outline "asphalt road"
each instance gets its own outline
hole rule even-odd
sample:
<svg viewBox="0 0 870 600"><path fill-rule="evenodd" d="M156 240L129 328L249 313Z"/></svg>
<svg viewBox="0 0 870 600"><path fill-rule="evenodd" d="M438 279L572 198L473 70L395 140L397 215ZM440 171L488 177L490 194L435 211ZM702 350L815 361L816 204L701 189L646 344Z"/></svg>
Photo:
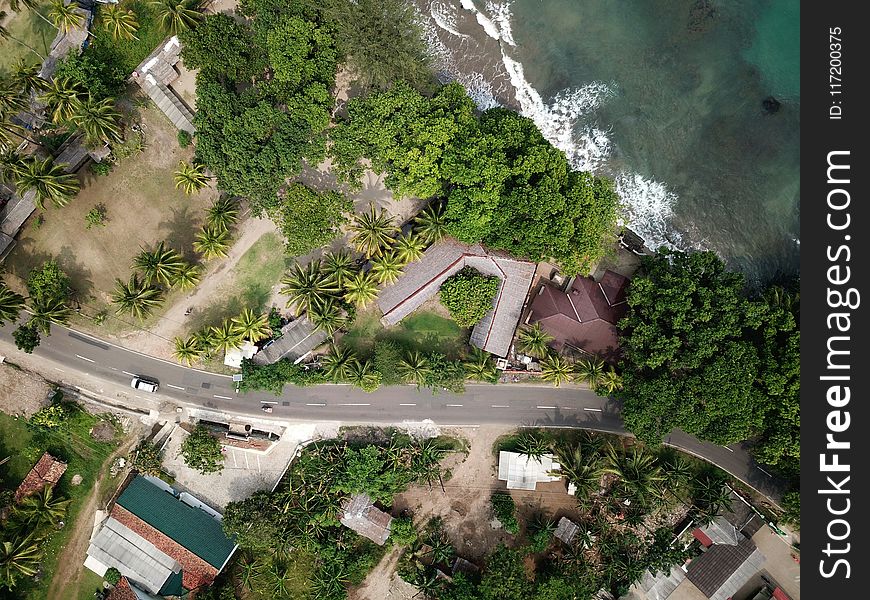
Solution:
<svg viewBox="0 0 870 600"><path fill-rule="evenodd" d="M136 407L138 401L158 400L198 406L214 410L269 418L260 408L267 403L274 408L270 418L277 420L332 420L353 423L383 424L430 419L440 425L469 426L491 424L527 426L586 428L625 434L617 404L586 389L575 387L558 388L518 384L468 384L463 394L437 393L408 386L384 387L370 394L348 385L323 385L301 388L287 385L281 396L260 392L237 392L231 377L189 368L112 344L70 329L52 325L52 335L43 338L33 357L45 359L44 377L57 382L84 378L92 392L113 397L116 402ZM776 502L784 491L782 483L764 471L740 444L724 447L704 442L677 430L665 442L718 465ZM159 381L160 388L157 394L131 389L130 382L135 374ZM0 342L12 360L19 353L11 339L12 324L0 329Z"/></svg>

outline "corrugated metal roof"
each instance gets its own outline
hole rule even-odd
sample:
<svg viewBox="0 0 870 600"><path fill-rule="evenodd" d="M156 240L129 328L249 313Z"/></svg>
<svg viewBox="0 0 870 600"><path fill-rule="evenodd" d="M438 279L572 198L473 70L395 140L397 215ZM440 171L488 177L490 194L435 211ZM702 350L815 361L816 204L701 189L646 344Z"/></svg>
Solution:
<svg viewBox="0 0 870 600"><path fill-rule="evenodd" d="M130 483L117 500L117 504L124 508L171 539L201 558L217 569L221 569L234 548L234 543L224 534L220 522L201 510L187 505L177 499L171 494L155 486L142 477L137 475Z"/></svg>
<svg viewBox="0 0 870 600"><path fill-rule="evenodd" d="M255 364L272 364L283 358L290 360L296 360L322 344L326 341L327 336L323 331L319 330L303 315L281 328L281 337L264 347L252 358Z"/></svg>
<svg viewBox="0 0 870 600"><path fill-rule="evenodd" d="M712 600L726 600L739 590L747 581L759 571L765 559L750 538L744 538L736 545L727 545L717 544L713 546L689 564L687 578L706 596Z"/></svg>
<svg viewBox="0 0 870 600"><path fill-rule="evenodd" d="M546 482L559 481L562 476L548 475L551 471L560 469L560 465L553 460L553 455L544 455L539 459L513 452L499 451L498 479L507 482L507 489L514 489L535 490L537 482Z"/></svg>
<svg viewBox="0 0 870 600"><path fill-rule="evenodd" d="M379 545L383 545L389 537L392 517L388 514L374 507L370 498L364 494L358 494L346 499L342 506L343 510L340 520L342 524Z"/></svg>

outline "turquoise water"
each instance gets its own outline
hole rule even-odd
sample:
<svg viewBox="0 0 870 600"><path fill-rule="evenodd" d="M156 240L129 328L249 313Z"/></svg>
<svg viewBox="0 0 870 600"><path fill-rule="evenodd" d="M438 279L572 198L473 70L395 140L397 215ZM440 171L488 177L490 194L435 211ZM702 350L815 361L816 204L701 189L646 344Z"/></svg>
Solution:
<svg viewBox="0 0 870 600"><path fill-rule="evenodd" d="M501 28L500 42L480 24L479 16L460 0L449 2L424 2L424 13L435 7L442 16L439 37L451 51L458 80L476 87L472 71L482 74L497 102L514 106L536 119L545 134L572 156L572 145L601 147L600 157L584 151L577 154L575 163L629 181L622 189L630 210L630 221L651 244L670 243L681 248L712 248L757 283L797 273L799 248L799 131L800 109L799 47L799 5L797 0L735 0L712 2L689 0L517 0L509 3L474 0L474 7ZM525 82L539 94L543 107L515 92L523 86L515 71L509 78L513 62L521 65ZM587 94L569 94L596 82L608 91L595 88L599 100L590 102ZM769 95L781 102L777 113L766 114L761 103ZM568 130L548 127L561 119L569 123ZM443 22L453 16L452 33L445 33Z"/></svg>

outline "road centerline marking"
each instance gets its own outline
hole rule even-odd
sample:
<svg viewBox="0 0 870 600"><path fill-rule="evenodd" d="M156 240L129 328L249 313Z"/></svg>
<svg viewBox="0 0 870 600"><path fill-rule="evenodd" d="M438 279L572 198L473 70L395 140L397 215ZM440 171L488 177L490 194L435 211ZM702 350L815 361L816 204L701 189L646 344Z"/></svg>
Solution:
<svg viewBox="0 0 870 600"><path fill-rule="evenodd" d="M306 403L306 406L326 406L326 403Z"/></svg>
<svg viewBox="0 0 870 600"><path fill-rule="evenodd" d="M122 371L122 373L127 375L130 376L134 376L135 378L136 374L135 373L131 373L126 371Z"/></svg>
<svg viewBox="0 0 870 600"><path fill-rule="evenodd" d="M495 404L497 405L491 405L492 408L510 408L510 406L508 405L501 405Z"/></svg>
<svg viewBox="0 0 870 600"><path fill-rule="evenodd" d="M463 404L446 404L446 407L463 407Z"/></svg>
<svg viewBox="0 0 870 600"><path fill-rule="evenodd" d="M96 361L94 360L78 354L75 354L76 357L80 359L84 360L91 363L95 363Z"/></svg>
<svg viewBox="0 0 870 600"><path fill-rule="evenodd" d="M339 406L371 406L371 404L369 403L340 403L336 405Z"/></svg>
<svg viewBox="0 0 870 600"><path fill-rule="evenodd" d="M184 387L178 386L171 384L166 384L167 386L168 387L184 391L185 389Z"/></svg>
<svg viewBox="0 0 870 600"><path fill-rule="evenodd" d="M399 406L415 406L418 404L414 403L400 403Z"/></svg>
<svg viewBox="0 0 870 600"><path fill-rule="evenodd" d="M545 406L539 405L535 408L540 409L557 409L557 407L555 406Z"/></svg>
<svg viewBox="0 0 870 600"><path fill-rule="evenodd" d="M582 410L586 411L593 412L602 412L602 409L596 408L585 408Z"/></svg>
<svg viewBox="0 0 870 600"><path fill-rule="evenodd" d="M732 453L734 453L734 450L726 446L721 446L725 449Z"/></svg>
<svg viewBox="0 0 870 600"><path fill-rule="evenodd" d="M212 397L223 399L231 400L234 398L221 395L216 395L216 394Z"/></svg>

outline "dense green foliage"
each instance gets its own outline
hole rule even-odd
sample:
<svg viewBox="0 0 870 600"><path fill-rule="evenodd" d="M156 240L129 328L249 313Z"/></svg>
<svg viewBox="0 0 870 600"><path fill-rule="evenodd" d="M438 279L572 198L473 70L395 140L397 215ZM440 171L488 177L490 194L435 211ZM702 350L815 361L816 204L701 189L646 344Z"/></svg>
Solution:
<svg viewBox="0 0 870 600"><path fill-rule="evenodd" d="M324 130L328 126L333 100L328 90L333 86L338 57L329 30L314 7L303 2L286 3L273 0L259 0L242 4L242 12L252 18L250 24L240 24L223 14L208 15L200 26L182 34L184 58L201 69L197 79L197 158L216 175L219 188L233 195L248 198L256 215L279 206L278 193L286 179L300 172L303 160L317 163L325 154Z"/></svg>
<svg viewBox="0 0 870 600"><path fill-rule="evenodd" d="M224 458L219 441L203 425L197 425L194 429L183 441L180 452L186 465L198 471L202 474L215 473L221 471L224 466Z"/></svg>
<svg viewBox="0 0 870 600"><path fill-rule="evenodd" d="M658 442L675 427L721 445L749 439L757 439L755 451L760 461L796 475L799 456L799 350L798 299L776 287L761 297L752 299L746 293L743 275L727 271L723 262L712 252L681 253L664 251L643 261L642 274L633 280L628 290L629 313L619 325L621 333L623 389L619 394L624 403L623 416L629 429L645 441Z"/></svg>
<svg viewBox="0 0 870 600"><path fill-rule="evenodd" d="M301 256L327 244L337 236L342 225L347 222L346 214L353 210L352 201L344 195L334 191L318 192L302 184L293 183L281 194L279 200L267 211L270 218L278 224L285 239L286 253L292 256Z"/></svg>
<svg viewBox="0 0 870 600"><path fill-rule="evenodd" d="M364 493L382 506L389 507L395 494L404 490L413 482L433 484L443 475L440 462L449 446L432 440L417 444L397 435L378 443L330 441L309 446L291 465L275 492L258 492L244 501L230 503L225 510L223 525L227 533L234 536L244 552L250 550L258 562L261 579L274 579L271 566L288 554L307 553L313 558L311 568L298 576L309 581L309 592L302 596L326 600L346 598L345 584L360 582L383 554L384 550L341 525L338 520L341 503L352 494ZM405 543L413 543L413 527L407 528L399 520L396 535Z"/></svg>
<svg viewBox="0 0 870 600"><path fill-rule="evenodd" d="M86 52L80 55L73 53L68 54L66 58L60 61L54 77L61 80L68 79L70 83L78 87L88 95L97 100L119 97L123 93L129 73L123 70L122 66L116 63L103 64L94 53Z"/></svg>
<svg viewBox="0 0 870 600"><path fill-rule="evenodd" d="M481 320L493 308L493 301L499 290L500 281L498 277L484 275L470 267L465 267L457 273L445 280L440 289L439 296L441 303L449 312L452 318L462 327L471 327Z"/></svg>
<svg viewBox="0 0 870 600"><path fill-rule="evenodd" d="M324 12L333 24L336 40L343 53L348 56L349 66L364 86L385 89L390 88L396 81L404 81L424 92L433 86L434 78L429 68L429 54L420 23L414 7L404 0L327 0L324 4Z"/></svg>
<svg viewBox="0 0 870 600"><path fill-rule="evenodd" d="M495 492L490 499L494 515L508 533L515 534L519 534L519 523L516 516L516 507L512 498L508 493L502 492Z"/></svg>
<svg viewBox="0 0 870 600"><path fill-rule="evenodd" d="M478 242L536 260L553 259L561 263L566 271L573 273L587 270L605 251L615 232L618 201L611 181L571 170L563 153L546 141L532 121L506 109L491 109L476 117L474 104L459 84L444 85L431 99L400 83L387 91L348 102L348 117L329 133L334 143L330 151L340 179L355 184L364 170L362 158L370 159L373 170L387 173L386 184L400 196L442 197L446 199L445 219L448 232L464 242Z"/></svg>
<svg viewBox="0 0 870 600"><path fill-rule="evenodd" d="M162 464L163 456L161 451L153 442L143 440L134 450L131 462L133 468L145 474L159 477L162 470Z"/></svg>

